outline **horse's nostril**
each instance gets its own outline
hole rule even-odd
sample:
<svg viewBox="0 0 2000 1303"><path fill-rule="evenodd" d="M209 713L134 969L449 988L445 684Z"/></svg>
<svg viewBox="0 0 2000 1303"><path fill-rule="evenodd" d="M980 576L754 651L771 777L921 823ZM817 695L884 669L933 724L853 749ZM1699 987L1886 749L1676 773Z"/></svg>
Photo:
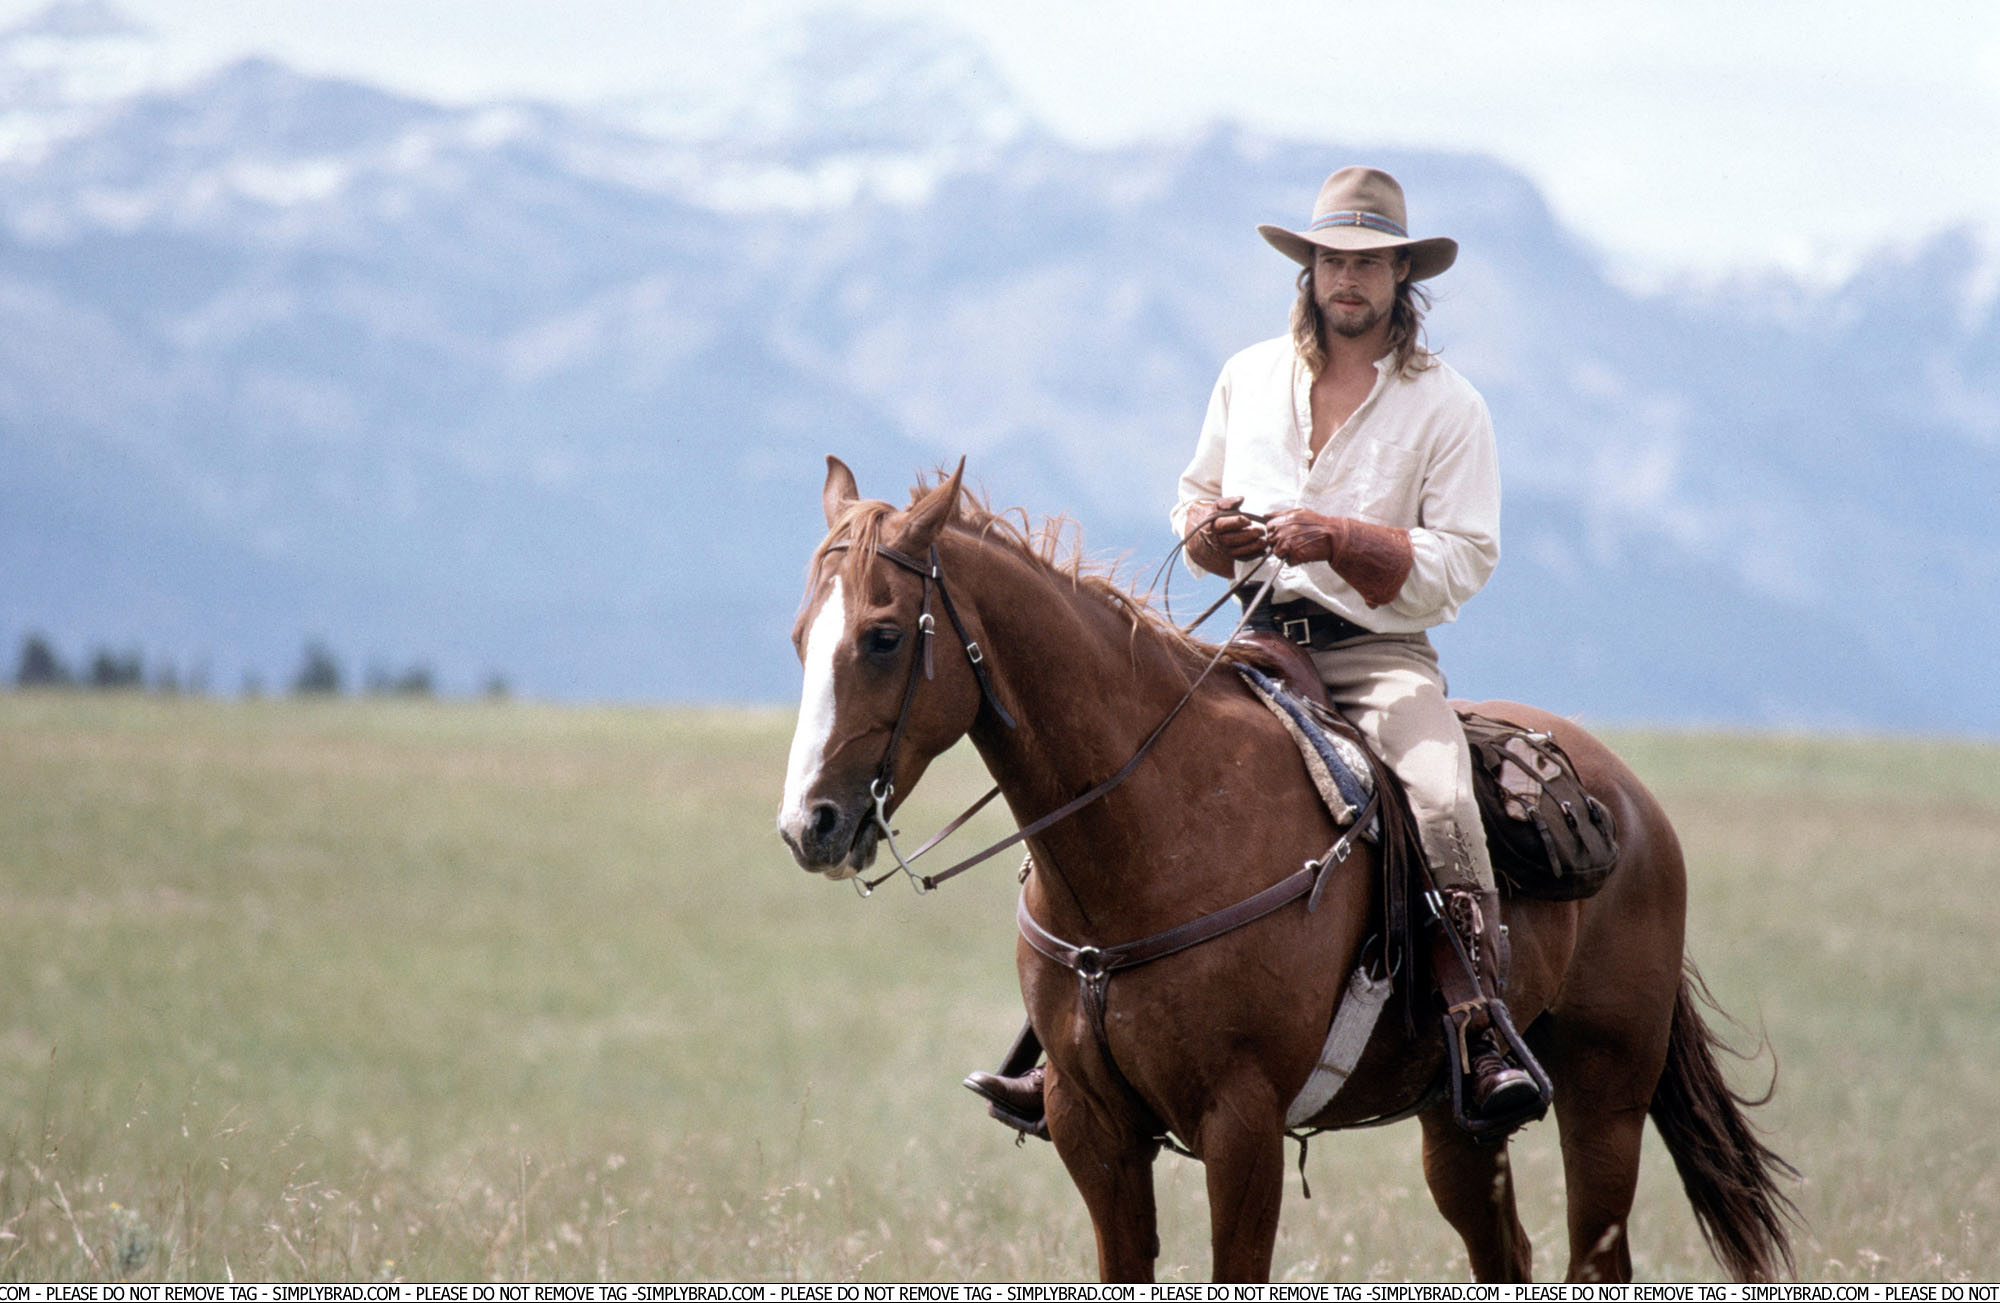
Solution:
<svg viewBox="0 0 2000 1303"><path fill-rule="evenodd" d="M824 841L830 838L837 828L840 821L840 812L838 806L831 802L822 801L814 804L810 811L811 821L811 836L818 841Z"/></svg>

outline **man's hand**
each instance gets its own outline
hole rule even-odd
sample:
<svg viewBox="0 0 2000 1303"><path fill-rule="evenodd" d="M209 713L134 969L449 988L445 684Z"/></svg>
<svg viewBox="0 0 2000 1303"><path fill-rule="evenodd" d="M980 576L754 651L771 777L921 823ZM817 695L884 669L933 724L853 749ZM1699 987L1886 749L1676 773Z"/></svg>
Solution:
<svg viewBox="0 0 2000 1303"><path fill-rule="evenodd" d="M1301 564L1313 561L1333 562L1345 538L1347 518L1328 517L1304 508L1291 508L1273 515L1268 530L1271 551L1286 564Z"/></svg>
<svg viewBox="0 0 2000 1303"><path fill-rule="evenodd" d="M1269 540L1272 553L1289 565L1324 560L1374 608L1392 601L1407 579L1415 559L1409 531L1347 517L1327 517L1300 507L1276 514L1270 522Z"/></svg>
<svg viewBox="0 0 2000 1303"><path fill-rule="evenodd" d="M1233 511L1243 503L1241 495L1217 500L1199 500L1192 504L1184 520L1187 557L1196 565L1207 572L1226 577L1233 576L1235 561L1262 556L1268 549L1265 527Z"/></svg>

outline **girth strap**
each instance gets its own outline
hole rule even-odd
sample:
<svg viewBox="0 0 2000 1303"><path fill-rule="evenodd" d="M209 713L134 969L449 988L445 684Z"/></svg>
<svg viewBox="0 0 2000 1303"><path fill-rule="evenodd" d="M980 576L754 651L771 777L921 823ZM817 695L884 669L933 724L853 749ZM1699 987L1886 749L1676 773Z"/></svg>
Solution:
<svg viewBox="0 0 2000 1303"><path fill-rule="evenodd" d="M1355 841L1369 824L1381 797L1379 785L1354 819L1320 858L1306 863L1299 871L1243 900L1160 933L1109 947L1074 944L1053 934L1031 916L1024 892L1017 903L1017 924L1023 938L1042 955L1078 974L1094 1022L1102 1022L1104 990L1112 973L1150 963L1237 930L1308 895L1307 912L1316 911L1327 871L1347 859Z"/></svg>

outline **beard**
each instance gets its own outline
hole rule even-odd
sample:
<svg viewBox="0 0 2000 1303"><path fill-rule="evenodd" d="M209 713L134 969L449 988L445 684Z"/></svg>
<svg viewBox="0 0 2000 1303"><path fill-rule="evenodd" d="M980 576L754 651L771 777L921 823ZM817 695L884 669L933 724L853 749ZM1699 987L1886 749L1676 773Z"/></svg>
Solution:
<svg viewBox="0 0 2000 1303"><path fill-rule="evenodd" d="M1339 309L1320 304L1321 318L1326 330L1349 339L1359 338L1368 334L1383 320L1386 312L1370 303L1358 309Z"/></svg>

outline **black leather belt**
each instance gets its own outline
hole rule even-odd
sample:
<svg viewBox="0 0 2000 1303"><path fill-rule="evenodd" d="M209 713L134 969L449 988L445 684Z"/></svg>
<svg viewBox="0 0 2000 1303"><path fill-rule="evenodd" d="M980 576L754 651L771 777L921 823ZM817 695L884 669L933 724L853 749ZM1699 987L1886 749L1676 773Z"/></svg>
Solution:
<svg viewBox="0 0 2000 1303"><path fill-rule="evenodd" d="M1371 630L1344 618L1308 599L1269 603L1252 610L1244 626L1249 629L1273 632L1300 646L1313 650L1324 650L1353 639L1371 634Z"/></svg>

